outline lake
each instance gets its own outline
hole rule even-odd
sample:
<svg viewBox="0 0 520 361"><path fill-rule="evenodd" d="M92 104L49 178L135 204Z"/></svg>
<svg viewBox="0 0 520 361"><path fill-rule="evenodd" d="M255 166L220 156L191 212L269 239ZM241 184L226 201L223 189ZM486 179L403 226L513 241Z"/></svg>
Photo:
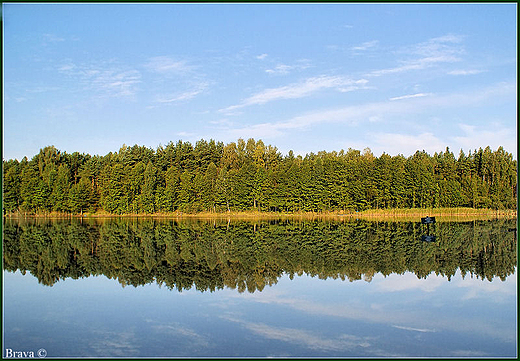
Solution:
<svg viewBox="0 0 520 361"><path fill-rule="evenodd" d="M354 220L188 220L115 218L111 219L28 220L4 220L3 269L3 357L28 355L54 357L344 357L450 357L517 357L517 258L516 219L457 222L439 220L428 228L420 223ZM433 241L423 241L426 234L436 236Z"/></svg>

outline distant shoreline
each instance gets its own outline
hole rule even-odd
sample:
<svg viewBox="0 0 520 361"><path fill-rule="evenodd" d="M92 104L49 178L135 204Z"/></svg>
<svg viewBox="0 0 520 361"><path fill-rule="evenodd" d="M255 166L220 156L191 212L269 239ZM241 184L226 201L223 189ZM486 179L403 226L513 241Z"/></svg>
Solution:
<svg viewBox="0 0 520 361"><path fill-rule="evenodd" d="M375 209L358 212L296 212L292 213L274 212L243 211L239 212L206 212L192 213L180 212L147 214L143 213L137 214L112 214L104 212L76 214L60 213L55 212L47 213L24 213L20 212L4 215L4 218L45 218L54 219L77 218L147 218L170 219L262 219L289 218L302 218L306 219L315 218L327 218L372 219L387 219L394 218L398 219L415 218L430 216L446 218L480 219L501 218L517 218L517 210L504 210L461 208L431 208L425 209L413 208L411 209Z"/></svg>

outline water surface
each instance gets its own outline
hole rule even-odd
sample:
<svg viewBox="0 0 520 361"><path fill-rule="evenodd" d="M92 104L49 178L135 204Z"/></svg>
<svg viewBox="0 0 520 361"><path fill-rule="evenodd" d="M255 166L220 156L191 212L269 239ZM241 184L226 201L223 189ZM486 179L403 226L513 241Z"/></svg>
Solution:
<svg viewBox="0 0 520 361"><path fill-rule="evenodd" d="M44 348L48 357L425 357L517 357L516 293L516 220L457 222L439 222L429 231L437 237L433 243L420 241L427 230L418 222L318 221L288 220L245 222L106 219L102 220L32 221L4 221L4 323L3 328L4 350L35 351Z"/></svg>

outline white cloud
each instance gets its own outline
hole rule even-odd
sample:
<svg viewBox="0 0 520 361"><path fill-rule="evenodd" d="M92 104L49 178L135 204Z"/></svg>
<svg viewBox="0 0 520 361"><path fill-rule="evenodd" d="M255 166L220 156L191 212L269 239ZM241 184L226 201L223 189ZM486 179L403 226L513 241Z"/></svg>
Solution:
<svg viewBox="0 0 520 361"><path fill-rule="evenodd" d="M37 87L26 89L27 94L28 93L44 93L58 90L60 89L59 87L43 86L35 86Z"/></svg>
<svg viewBox="0 0 520 361"><path fill-rule="evenodd" d="M181 60L177 60L171 57L165 56L156 56L149 59L145 66L148 70L165 75L166 74L185 75L193 71L196 67L187 63L187 61Z"/></svg>
<svg viewBox="0 0 520 361"><path fill-rule="evenodd" d="M374 141L374 145L370 148L377 154L384 152L391 155L402 154L406 156L413 154L418 150L424 150L430 154L441 151L446 148L446 143L432 133L428 132L417 134L383 133L372 133L367 136Z"/></svg>
<svg viewBox="0 0 520 361"><path fill-rule="evenodd" d="M268 54L264 53L255 57L258 58L256 59L262 60L268 57Z"/></svg>
<svg viewBox="0 0 520 361"><path fill-rule="evenodd" d="M228 119L227 118L223 118L223 119L216 120L208 122L211 124L220 127L229 127L233 126L234 123Z"/></svg>
<svg viewBox="0 0 520 361"><path fill-rule="evenodd" d="M375 77L384 75L404 72L412 70L419 70L431 67L440 63L451 63L461 61L460 55L465 52L459 45L464 37L453 35L447 35L441 37L433 38L425 42L414 45L406 49L399 51L410 59L400 61L401 65L396 67L377 70L368 73L367 76L371 76Z"/></svg>
<svg viewBox="0 0 520 361"><path fill-rule="evenodd" d="M209 88L210 82L206 80L205 75L198 71L198 67L189 63L184 60L180 60L167 56L156 56L148 59L148 62L143 66L150 72L155 73L154 84L159 84L157 88L152 92L157 92L154 102L157 104L172 104L190 100L203 93ZM175 88L174 92L167 90ZM175 83L171 80L175 78ZM149 106L150 109L155 106Z"/></svg>
<svg viewBox="0 0 520 361"><path fill-rule="evenodd" d="M156 102L159 103L175 103L192 99L198 95L204 92L208 87L208 83L204 82L200 82L192 87L192 89L183 92L164 95L157 97Z"/></svg>
<svg viewBox="0 0 520 361"><path fill-rule="evenodd" d="M429 96L432 94L430 93L416 93L418 94L413 94L401 96L390 98L389 100L393 101L398 100L413 98Z"/></svg>
<svg viewBox="0 0 520 361"><path fill-rule="evenodd" d="M294 69L294 67L292 66L287 65L283 64L279 64L273 69L269 69L265 70L266 73L273 74L280 74L284 75L288 74L290 70Z"/></svg>
<svg viewBox="0 0 520 361"><path fill-rule="evenodd" d="M137 86L141 81L141 73L137 70L124 67L116 64L111 61L94 64L76 64L69 62L57 68L59 72L75 80L80 85L84 87L81 90L92 92L93 95L99 97L129 97L135 95L138 90Z"/></svg>
<svg viewBox="0 0 520 361"><path fill-rule="evenodd" d="M479 74L485 71L482 70L472 69L470 70L454 70L447 73L447 74L452 75L470 75Z"/></svg>
<svg viewBox="0 0 520 361"><path fill-rule="evenodd" d="M297 64L293 65L281 64L276 65L273 69L269 69L265 70L266 73L278 75L286 75L290 73L290 72L294 70L298 70L298 71L306 69L310 67L310 61L306 59L300 59Z"/></svg>
<svg viewBox="0 0 520 361"><path fill-rule="evenodd" d="M59 71L62 72L66 72L71 71L77 67L74 64L70 63L67 64L65 64L58 68Z"/></svg>
<svg viewBox="0 0 520 361"><path fill-rule="evenodd" d="M87 78L89 81L92 88L102 91L105 95L109 96L120 97L131 96L135 94L137 90L136 85L140 83L141 74L136 70L126 70L109 69L111 70L106 70L87 73Z"/></svg>
<svg viewBox="0 0 520 361"><path fill-rule="evenodd" d="M338 76L320 76L306 79L305 81L301 83L291 84L283 87L267 89L250 97L243 100L240 104L231 106L220 110L222 112L227 112L253 105L258 105L282 99L294 99L306 97L321 90L326 89L334 88L340 91L345 91L345 89L352 90L364 88L368 81L364 79L358 80L352 80Z"/></svg>
<svg viewBox="0 0 520 361"><path fill-rule="evenodd" d="M350 125L367 122L379 121L400 115L418 114L427 112L432 109L448 109L453 107L482 105L489 101L494 102L516 93L516 85L507 83L501 83L472 92L404 98L399 101L387 101L362 104L336 109L323 110L311 112L280 121L262 123L239 128L227 129L225 134L231 138L244 137L245 134L266 139L280 136L291 130L304 130L323 123L340 123ZM478 145L489 144L489 139L496 140L497 144L501 143L507 149L516 149L513 142L517 135L513 129L497 129L492 132L471 133L469 128L464 136L447 139L441 139L429 131L417 134L383 133L369 133L365 134L376 144L371 147L374 153L385 151L390 154L399 154L408 155L413 154L417 150L423 150L432 153L444 150L447 145L452 149L458 149L460 144L463 148L482 142ZM337 85L337 80L331 79L324 79L323 83L298 87L294 86L279 88L260 93L253 97L249 98L242 104L224 109L229 110L244 107L251 104L259 104L278 99L308 95L314 91L333 84ZM483 137L474 136L479 134Z"/></svg>
<svg viewBox="0 0 520 361"><path fill-rule="evenodd" d="M483 147L489 146L494 150L498 149L499 146L503 146L505 150L512 153L514 158L516 158L517 137L517 133L516 129L506 127L499 123L490 123L485 129L477 126L462 123L458 125L462 132L462 135L452 136L451 141L458 145L456 149L462 149L466 151L473 150Z"/></svg>
<svg viewBox="0 0 520 361"><path fill-rule="evenodd" d="M45 33L47 34L43 34L44 43L45 42L50 42L52 43L57 42L61 42L65 41L65 39L54 34L53 34Z"/></svg>
<svg viewBox="0 0 520 361"><path fill-rule="evenodd" d="M371 49L375 47L379 44L379 41L377 40L372 40L374 41L365 42L360 45L352 47L351 46L351 50L356 51L365 51Z"/></svg>
<svg viewBox="0 0 520 361"><path fill-rule="evenodd" d="M156 101L159 103L170 103L182 101L191 99L202 92L202 90L196 90L192 91L187 91L183 93L174 94L167 96L163 97L159 97Z"/></svg>

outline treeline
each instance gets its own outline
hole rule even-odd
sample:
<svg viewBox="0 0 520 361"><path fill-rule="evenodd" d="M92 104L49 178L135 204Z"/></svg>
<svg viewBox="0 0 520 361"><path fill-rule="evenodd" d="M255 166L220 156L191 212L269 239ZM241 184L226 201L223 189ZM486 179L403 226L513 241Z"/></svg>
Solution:
<svg viewBox="0 0 520 361"><path fill-rule="evenodd" d="M516 220L457 222L439 222L435 225L436 243L422 242L421 237L425 230L419 222L370 222L366 221L346 222L301 221L221 222L178 222L171 220L145 220L111 219L98 222L73 220L57 222L4 221L3 270L29 272L47 286L67 278L81 278L99 274L119 281L122 285L136 286L154 283L181 291L192 288L202 291L229 288L251 292L263 290L265 286L275 284L285 273L291 278L305 274L322 279L332 278L353 281L363 279L369 283L375 274L389 275L412 272L419 278L425 278L433 272L451 279L459 271L461 275L490 281L497 277L503 280L515 273L517 260L515 228Z"/></svg>
<svg viewBox="0 0 520 361"><path fill-rule="evenodd" d="M517 185L517 161L500 146L495 152L488 147L466 154L461 150L457 158L449 149L431 156L424 151L418 151L411 157L383 155L375 157L369 149L311 153L304 157L290 153L283 157L277 148L260 141L240 139L225 145L221 142L200 140L194 145L181 141L154 149L136 145L130 147L123 145L119 151L104 156L61 152L53 146L46 147L31 159L3 161L3 213L41 213L58 212L78 214L86 212L105 212L113 214L144 214L178 212L214 212L237 211L285 212L311 212L360 211L370 209L450 207L516 209Z"/></svg>

